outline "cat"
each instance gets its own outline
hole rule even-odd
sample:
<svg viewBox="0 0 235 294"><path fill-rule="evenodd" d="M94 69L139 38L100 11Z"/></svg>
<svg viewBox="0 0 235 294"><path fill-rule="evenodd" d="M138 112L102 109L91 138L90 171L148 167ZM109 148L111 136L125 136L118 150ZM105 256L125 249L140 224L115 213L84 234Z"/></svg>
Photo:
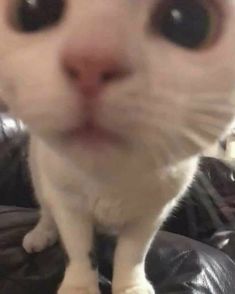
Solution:
<svg viewBox="0 0 235 294"><path fill-rule="evenodd" d="M55 243L60 235L69 259L65 277L58 290L59 294L99 294L97 273L91 266L89 257L92 246L94 227L108 232L113 231L119 236L114 259L114 272L111 291L115 294L154 294L154 290L145 273L145 258L153 238L166 218L182 197L192 181L197 168L199 155L215 144L217 139L232 124L234 113L235 66L235 14L234 1L201 0L0 0L0 96L7 105L11 114L20 119L27 125L31 137L29 161L36 194L41 207L41 218L36 227L24 237L23 246L28 253L38 252Z"/></svg>

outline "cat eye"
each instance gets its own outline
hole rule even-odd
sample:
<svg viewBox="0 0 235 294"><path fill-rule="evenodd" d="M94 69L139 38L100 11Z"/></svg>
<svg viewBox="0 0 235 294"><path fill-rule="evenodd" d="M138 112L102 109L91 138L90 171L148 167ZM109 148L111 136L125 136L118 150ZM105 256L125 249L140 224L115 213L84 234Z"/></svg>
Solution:
<svg viewBox="0 0 235 294"><path fill-rule="evenodd" d="M151 31L159 33L170 41L175 43L178 45L192 49L197 49L205 46L213 41L218 32L220 14L217 6L212 4L213 0L189 0L161 0L161 1L154 10L151 16Z"/></svg>
<svg viewBox="0 0 235 294"><path fill-rule="evenodd" d="M64 0L17 0L13 17L13 23L17 29L23 32L29 32L27 33L38 31L55 24L60 20L63 14L65 5Z"/></svg>

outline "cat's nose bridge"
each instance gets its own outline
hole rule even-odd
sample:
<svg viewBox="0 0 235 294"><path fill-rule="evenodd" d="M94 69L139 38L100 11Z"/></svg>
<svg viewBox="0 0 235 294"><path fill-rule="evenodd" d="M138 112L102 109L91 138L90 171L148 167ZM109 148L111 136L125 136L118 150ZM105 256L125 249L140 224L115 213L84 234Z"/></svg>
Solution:
<svg viewBox="0 0 235 294"><path fill-rule="evenodd" d="M114 21L108 25L100 20L98 17L94 20L90 20L85 27L82 27L70 34L64 43L61 57L62 65L66 73L73 82L79 89L84 96L89 97L97 97L107 84L127 77L131 72L131 67L129 49L129 40L127 32L121 24Z"/></svg>
<svg viewBox="0 0 235 294"><path fill-rule="evenodd" d="M121 37L123 40L130 30L131 21L130 18L130 13L126 6L120 4L127 1L125 0L94 0L90 1L84 0L79 1L73 1L75 2L74 6L70 8L67 21L68 25L68 29L70 32L72 27L73 27L71 36L73 40L73 44L80 43L82 41L86 42L90 38L95 38L99 37L101 42L109 40L109 42L116 40Z"/></svg>
<svg viewBox="0 0 235 294"><path fill-rule="evenodd" d="M119 27L121 23L124 24L130 17L130 11L127 4L129 0L94 0L90 1L86 0L78 0L73 2L68 13L69 21L71 25L73 23L81 32L84 28L93 29L101 25L112 27L118 23Z"/></svg>

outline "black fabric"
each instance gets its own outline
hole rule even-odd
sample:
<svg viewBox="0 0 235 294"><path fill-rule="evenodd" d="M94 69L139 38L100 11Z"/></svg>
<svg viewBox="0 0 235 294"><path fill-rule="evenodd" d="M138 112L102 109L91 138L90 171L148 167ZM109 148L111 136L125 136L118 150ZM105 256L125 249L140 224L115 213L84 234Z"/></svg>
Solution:
<svg viewBox="0 0 235 294"><path fill-rule="evenodd" d="M147 258L146 267L147 274L159 294L169 294L173 293L184 294L198 293L203 294L232 294L235 288L235 263L225 254L211 247L185 237L166 232L161 232L154 241ZM0 293L3 294L55 294L58 286L63 277L66 258L61 246L58 244L38 254L28 255L23 249L21 245L24 234L33 227L38 218L38 214L36 210L30 209L7 207L0 207ZM104 236L98 236L96 245L100 275L100 282L102 294L106 294L111 293L110 286L110 281L112 273L112 259L115 243L112 238Z"/></svg>
<svg viewBox="0 0 235 294"><path fill-rule="evenodd" d="M64 267L64 257L57 245L39 254L29 255L26 253L22 247L22 239L26 232L28 232L36 222L38 218L37 212L29 209L9 207L1 207L0 208L0 294L28 294L55 293L55 289L58 282L62 279Z"/></svg>
<svg viewBox="0 0 235 294"><path fill-rule="evenodd" d="M26 129L20 121L12 119L10 116L4 113L0 114L0 203L3 205L12 205L26 207L31 207L36 206L33 195L33 191L29 174L27 162L27 157L28 137Z"/></svg>
<svg viewBox="0 0 235 294"><path fill-rule="evenodd" d="M212 237L207 240L207 243L212 246L226 253L231 258L235 261L235 232L230 230L227 231L225 230L221 231L219 231L215 233Z"/></svg>
<svg viewBox="0 0 235 294"><path fill-rule="evenodd" d="M167 220L164 226L165 230L186 236L204 242L219 231L235 230L235 174L233 169L217 159L208 157L201 158L199 169L192 184L192 185L178 207L173 213L171 217Z"/></svg>

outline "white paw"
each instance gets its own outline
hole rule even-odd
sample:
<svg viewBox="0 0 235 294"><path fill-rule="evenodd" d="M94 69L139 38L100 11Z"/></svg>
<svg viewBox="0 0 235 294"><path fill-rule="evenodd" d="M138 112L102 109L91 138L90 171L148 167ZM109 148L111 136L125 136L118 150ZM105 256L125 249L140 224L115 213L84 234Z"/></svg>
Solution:
<svg viewBox="0 0 235 294"><path fill-rule="evenodd" d="M100 292L97 287L91 287L93 286L85 287L73 286L63 285L59 290L57 294L100 294Z"/></svg>
<svg viewBox="0 0 235 294"><path fill-rule="evenodd" d="M61 284L57 294L100 294L100 291L98 285L98 275L97 271L92 270L86 260L84 265L83 263L79 264L71 262L70 263L66 270L63 282Z"/></svg>
<svg viewBox="0 0 235 294"><path fill-rule="evenodd" d="M123 287L119 288L118 290L114 290L113 293L116 294L155 294L155 292L152 286L148 281L144 281L144 282L134 285Z"/></svg>
<svg viewBox="0 0 235 294"><path fill-rule="evenodd" d="M56 230L43 230L43 229L39 227L35 227L33 230L26 234L23 240L23 247L27 253L30 253L39 252L50 246L54 245L56 243L57 239L57 234Z"/></svg>

